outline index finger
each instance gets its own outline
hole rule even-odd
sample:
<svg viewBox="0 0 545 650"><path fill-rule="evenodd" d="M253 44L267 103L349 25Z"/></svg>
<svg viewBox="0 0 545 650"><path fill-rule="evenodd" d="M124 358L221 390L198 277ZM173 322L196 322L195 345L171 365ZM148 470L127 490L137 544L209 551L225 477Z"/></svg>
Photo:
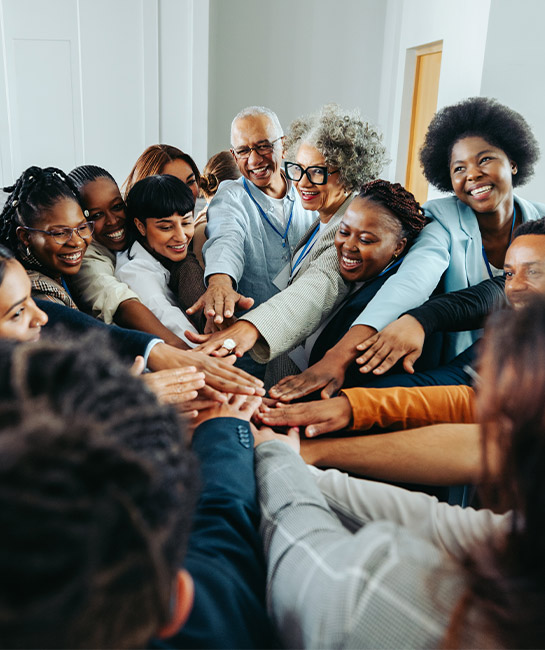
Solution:
<svg viewBox="0 0 545 650"><path fill-rule="evenodd" d="M386 348L383 343L379 342L372 346L362 355L356 359L356 363L360 365L366 364L367 372L372 369L384 359L390 351L390 349Z"/></svg>

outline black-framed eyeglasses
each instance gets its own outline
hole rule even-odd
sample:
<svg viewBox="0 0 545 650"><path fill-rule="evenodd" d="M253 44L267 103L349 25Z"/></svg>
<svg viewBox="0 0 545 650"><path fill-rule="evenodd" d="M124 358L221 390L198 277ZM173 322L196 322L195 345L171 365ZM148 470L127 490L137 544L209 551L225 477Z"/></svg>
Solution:
<svg viewBox="0 0 545 650"><path fill-rule="evenodd" d="M339 170L329 171L326 166L319 166L315 165L304 168L300 165L296 163L286 161L284 164L285 173L290 180L297 182L301 180L304 174L313 185L323 185L327 183L329 176L339 172Z"/></svg>
<svg viewBox="0 0 545 650"><path fill-rule="evenodd" d="M51 230L44 230L23 226L24 229L28 231L37 232L50 236L54 241L60 245L66 244L72 237L74 232L76 232L80 238L85 239L90 238L94 231L95 223L92 221L87 221L74 228L64 227Z"/></svg>
<svg viewBox="0 0 545 650"><path fill-rule="evenodd" d="M273 150L275 143L283 139L285 136L281 136L270 142L264 142L253 147L243 147L236 149L230 149L235 154L236 158L242 159L246 159L250 156L252 151L256 151L257 155L264 156L269 155Z"/></svg>

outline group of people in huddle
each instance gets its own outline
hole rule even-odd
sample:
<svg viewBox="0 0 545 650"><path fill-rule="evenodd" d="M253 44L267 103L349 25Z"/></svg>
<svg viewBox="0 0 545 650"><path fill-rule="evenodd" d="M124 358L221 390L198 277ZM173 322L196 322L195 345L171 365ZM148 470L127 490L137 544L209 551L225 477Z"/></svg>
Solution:
<svg viewBox="0 0 545 650"><path fill-rule="evenodd" d="M421 205L405 187L380 178L388 157L380 132L357 112L330 105L294 121L285 135L274 111L257 105L243 109L231 123L231 149L212 156L201 174L190 155L171 145L152 145L141 154L122 187L104 167L86 164L71 171L31 166L9 188L0 219L0 576L0 646L12 648L166 648L543 647L545 636L541 614L545 601L545 399L545 205L518 197L514 190L531 178L540 150L524 117L493 99L476 96L439 110L431 121L419 159L428 182L448 196ZM197 215L195 205L201 195L207 204Z"/></svg>

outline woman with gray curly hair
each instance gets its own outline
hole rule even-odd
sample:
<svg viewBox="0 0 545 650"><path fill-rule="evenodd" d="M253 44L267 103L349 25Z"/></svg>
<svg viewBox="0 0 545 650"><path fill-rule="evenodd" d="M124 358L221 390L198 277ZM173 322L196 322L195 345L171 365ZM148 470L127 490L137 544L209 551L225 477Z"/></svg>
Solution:
<svg viewBox="0 0 545 650"><path fill-rule="evenodd" d="M276 363L273 371L269 370L266 383L271 384L286 374L297 371L297 367L282 354L293 349L310 335L343 299L348 291L348 284L340 274L334 239L339 223L355 195L362 185L376 178L387 160L381 134L371 125L362 119L357 111L346 111L335 105L327 105L317 112L292 123L287 139L288 152L292 161L285 162L286 176L294 181L305 209L317 211L318 217L297 245L290 264L285 270L287 287L256 308L246 313L237 323L217 334L211 335L201 348L204 352L222 354L221 346L227 341L238 357L251 348L253 357L262 364L282 355L282 363ZM206 339L202 334L198 341Z"/></svg>

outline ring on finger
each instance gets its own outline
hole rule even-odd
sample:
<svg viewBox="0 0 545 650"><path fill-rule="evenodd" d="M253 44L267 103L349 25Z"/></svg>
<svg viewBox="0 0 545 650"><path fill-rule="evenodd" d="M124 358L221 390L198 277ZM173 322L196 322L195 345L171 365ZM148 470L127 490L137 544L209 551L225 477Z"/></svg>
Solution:
<svg viewBox="0 0 545 650"><path fill-rule="evenodd" d="M228 338L223 341L223 342L221 347L225 349L229 352L232 352L236 347L236 343L233 339L229 338Z"/></svg>

